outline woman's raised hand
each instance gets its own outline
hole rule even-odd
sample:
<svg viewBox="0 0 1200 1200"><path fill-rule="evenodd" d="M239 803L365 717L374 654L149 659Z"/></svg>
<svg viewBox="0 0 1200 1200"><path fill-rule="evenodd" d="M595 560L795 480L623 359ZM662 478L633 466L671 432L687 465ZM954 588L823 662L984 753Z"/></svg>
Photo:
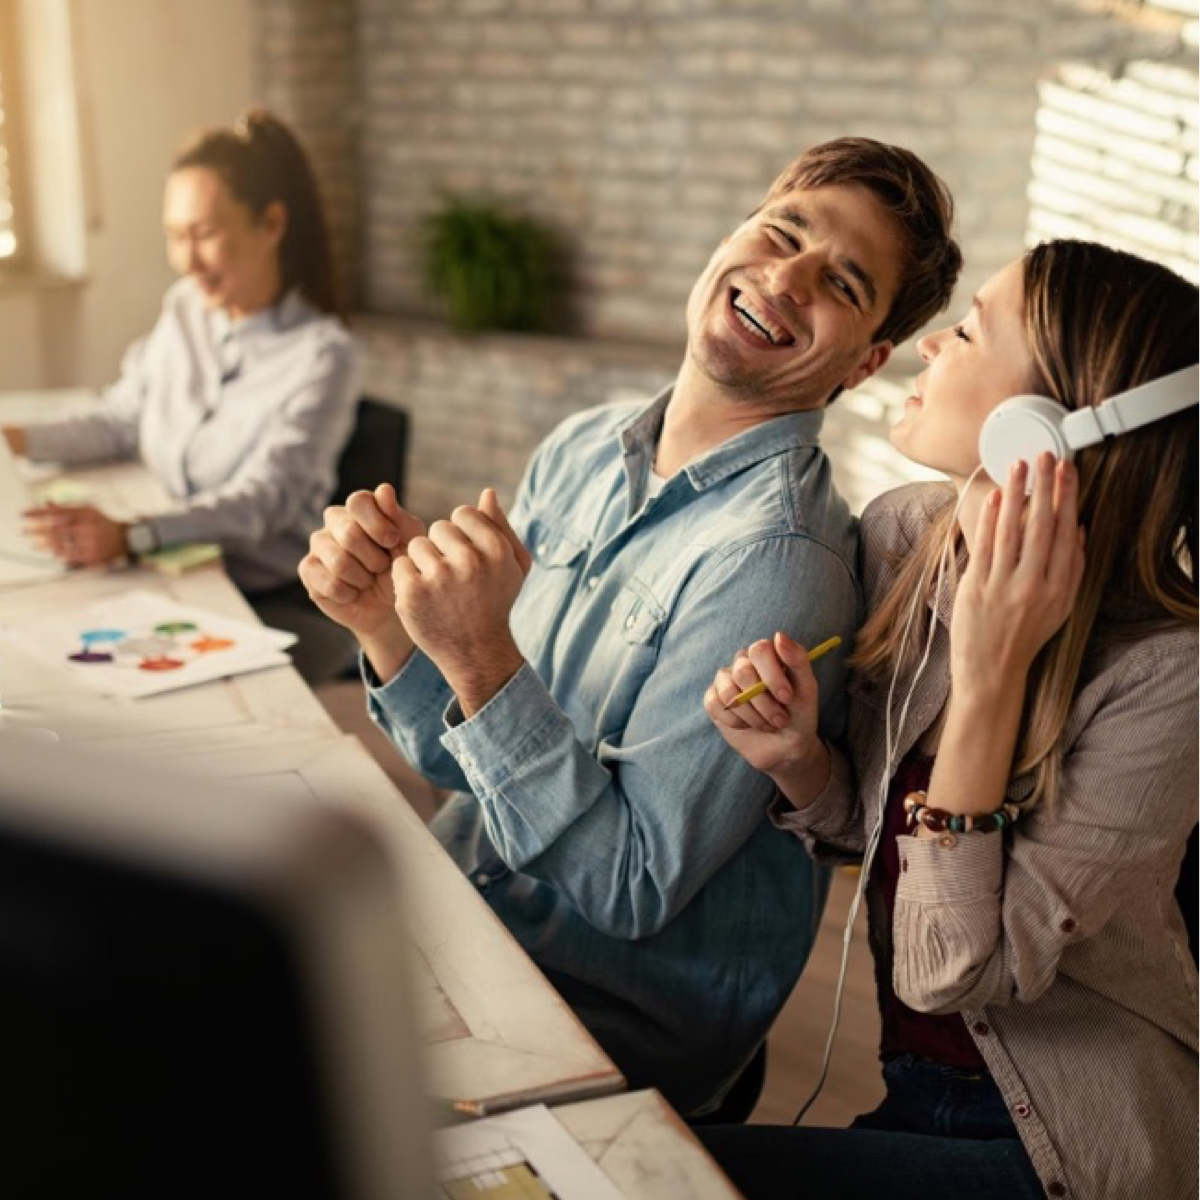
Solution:
<svg viewBox="0 0 1200 1200"><path fill-rule="evenodd" d="M819 689L805 648L785 634L777 633L773 639L759 640L737 654L730 666L719 670L704 697L704 709L728 744L757 769L769 775L797 807L809 803L824 785L828 772L828 754L817 733ZM767 686L760 695L730 708L738 694L760 682Z"/></svg>
<svg viewBox="0 0 1200 1200"><path fill-rule="evenodd" d="M1058 463L1046 452L1035 463L1032 492L1026 499L1027 464L1015 465L1005 486L989 495L980 512L970 559L959 586L951 624L951 659L954 690L969 690L1024 681L1035 656L1065 622L1075 602L1084 570L1084 535L1077 516L1078 476L1072 463Z"/></svg>

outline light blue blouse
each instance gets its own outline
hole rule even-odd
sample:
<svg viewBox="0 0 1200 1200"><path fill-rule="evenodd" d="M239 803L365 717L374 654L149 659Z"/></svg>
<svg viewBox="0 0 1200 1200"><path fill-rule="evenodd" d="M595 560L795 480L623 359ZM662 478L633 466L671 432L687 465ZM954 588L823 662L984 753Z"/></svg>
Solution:
<svg viewBox="0 0 1200 1200"><path fill-rule="evenodd" d="M140 457L179 504L172 512L148 514L160 542L211 541L222 544L229 574L244 591L254 594L292 581L334 485L337 459L351 428L356 398L356 352L348 331L338 319L318 311L294 290L273 307L237 321L207 307L194 283L185 277L169 289L153 331L128 349L118 381L107 389L97 412L26 428L28 457L74 464Z"/></svg>

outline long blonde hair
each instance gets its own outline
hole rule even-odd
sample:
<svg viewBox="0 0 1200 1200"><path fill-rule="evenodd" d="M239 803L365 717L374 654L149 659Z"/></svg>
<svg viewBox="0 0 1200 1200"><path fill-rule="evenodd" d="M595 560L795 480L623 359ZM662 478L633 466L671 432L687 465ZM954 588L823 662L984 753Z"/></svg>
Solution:
<svg viewBox="0 0 1200 1200"><path fill-rule="evenodd" d="M1173 623L1197 623L1197 417L1193 409L1078 453L1080 519L1087 530L1086 568L1072 614L1036 658L1030 673L1012 772L1033 777L1026 805L1053 799L1059 789L1063 733L1090 647L1101 641L1136 638ZM1059 240L1035 246L1023 259L1025 327L1035 366L1030 391L1051 397L1071 409L1099 404L1104 398L1197 362L1197 288L1161 265L1093 243ZM952 504L929 525L859 634L852 665L872 680L886 680L897 667L911 667L916 645L903 646L903 629L913 595L930 596L941 549L952 534Z"/></svg>

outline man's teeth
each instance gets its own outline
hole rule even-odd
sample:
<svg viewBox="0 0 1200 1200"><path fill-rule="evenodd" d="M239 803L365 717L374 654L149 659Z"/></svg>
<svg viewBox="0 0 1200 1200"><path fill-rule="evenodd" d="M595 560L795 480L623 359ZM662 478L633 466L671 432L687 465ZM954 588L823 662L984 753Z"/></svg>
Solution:
<svg viewBox="0 0 1200 1200"><path fill-rule="evenodd" d="M774 345L792 344L792 339L785 330L756 309L744 296L739 296L733 303L734 310L742 324L750 331L766 338Z"/></svg>

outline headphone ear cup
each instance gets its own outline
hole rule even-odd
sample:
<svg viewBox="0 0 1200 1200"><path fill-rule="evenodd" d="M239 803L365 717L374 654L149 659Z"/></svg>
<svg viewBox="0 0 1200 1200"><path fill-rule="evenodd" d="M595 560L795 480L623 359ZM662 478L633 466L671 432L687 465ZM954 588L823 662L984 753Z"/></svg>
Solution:
<svg viewBox="0 0 1200 1200"><path fill-rule="evenodd" d="M980 432L979 447L980 458L987 473L995 483L1003 485L1013 464L1022 459L1032 465L1041 453L1049 451L1058 459L1072 459L1074 454L1062 431L1062 424L1069 411L1048 397L1026 395L1008 398L989 414Z"/></svg>

